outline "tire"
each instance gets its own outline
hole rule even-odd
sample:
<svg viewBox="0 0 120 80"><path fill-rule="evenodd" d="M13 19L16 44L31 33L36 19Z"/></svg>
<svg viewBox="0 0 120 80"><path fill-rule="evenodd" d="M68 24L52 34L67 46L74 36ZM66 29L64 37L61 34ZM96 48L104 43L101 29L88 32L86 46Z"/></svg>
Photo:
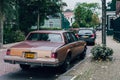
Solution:
<svg viewBox="0 0 120 80"><path fill-rule="evenodd" d="M23 70L28 70L30 67L30 65L23 64L19 64L20 68Z"/></svg>
<svg viewBox="0 0 120 80"><path fill-rule="evenodd" d="M63 72L65 72L70 69L70 65L71 57L69 56L68 55L64 62L60 67L60 70Z"/></svg>
<svg viewBox="0 0 120 80"><path fill-rule="evenodd" d="M95 45L95 42L92 42L92 45Z"/></svg>
<svg viewBox="0 0 120 80"><path fill-rule="evenodd" d="M80 55L80 59L84 59L86 56L86 52L87 48L86 45L84 50Z"/></svg>

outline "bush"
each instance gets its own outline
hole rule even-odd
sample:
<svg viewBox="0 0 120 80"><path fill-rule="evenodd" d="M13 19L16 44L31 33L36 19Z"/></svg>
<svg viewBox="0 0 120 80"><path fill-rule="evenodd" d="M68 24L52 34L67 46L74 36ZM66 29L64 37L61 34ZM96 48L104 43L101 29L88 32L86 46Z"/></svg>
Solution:
<svg viewBox="0 0 120 80"><path fill-rule="evenodd" d="M105 60L111 56L113 55L113 50L111 48L99 45L94 46L91 50L91 54L92 53L94 59L99 60L100 59Z"/></svg>
<svg viewBox="0 0 120 80"><path fill-rule="evenodd" d="M75 21L72 25L73 28L79 28L79 26Z"/></svg>
<svg viewBox="0 0 120 80"><path fill-rule="evenodd" d="M14 38L15 42L19 42L24 40L25 38L25 37L24 33L19 30L17 30L17 32L16 30L14 35L15 37Z"/></svg>
<svg viewBox="0 0 120 80"><path fill-rule="evenodd" d="M19 30L15 31L10 30L6 30L5 32L4 30L4 44L12 43L22 41L25 39L24 33Z"/></svg>

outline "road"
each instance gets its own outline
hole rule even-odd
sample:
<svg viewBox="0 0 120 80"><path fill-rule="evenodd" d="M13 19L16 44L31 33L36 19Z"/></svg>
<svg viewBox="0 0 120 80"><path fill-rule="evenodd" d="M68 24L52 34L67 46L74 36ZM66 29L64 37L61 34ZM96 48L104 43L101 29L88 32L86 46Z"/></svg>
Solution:
<svg viewBox="0 0 120 80"><path fill-rule="evenodd" d="M53 68L47 67L40 67L38 66L39 67L34 67L32 68L28 71L22 71L19 66L18 64L12 64L4 63L3 58L5 55L6 49L2 49L4 50L0 50L0 80L55 80L61 75L62 75L60 72ZM85 57L89 57L91 54L90 55L90 50L91 50L93 46L92 45L88 45L87 48L87 56ZM76 60L74 61L73 62L71 66L71 68L76 65L80 63L82 61ZM99 36L96 38L100 38Z"/></svg>

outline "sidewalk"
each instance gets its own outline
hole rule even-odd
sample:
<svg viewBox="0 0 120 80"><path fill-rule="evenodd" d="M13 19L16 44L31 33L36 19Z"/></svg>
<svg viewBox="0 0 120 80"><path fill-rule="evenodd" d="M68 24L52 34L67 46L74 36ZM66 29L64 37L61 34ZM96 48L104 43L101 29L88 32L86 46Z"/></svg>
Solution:
<svg viewBox="0 0 120 80"><path fill-rule="evenodd" d="M72 76L72 79L68 79L71 80L120 80L120 43L117 43L117 42L113 40L112 36L107 36L107 46L112 48L114 51L113 57L113 61L101 61L103 62L99 61L94 61L93 62L92 57L87 58L83 63L76 65L78 66L74 68L74 66L72 70L67 73L63 74L63 76ZM100 38L99 40L96 40L97 45L98 44L102 43L101 42ZM99 35L98 37L100 37Z"/></svg>

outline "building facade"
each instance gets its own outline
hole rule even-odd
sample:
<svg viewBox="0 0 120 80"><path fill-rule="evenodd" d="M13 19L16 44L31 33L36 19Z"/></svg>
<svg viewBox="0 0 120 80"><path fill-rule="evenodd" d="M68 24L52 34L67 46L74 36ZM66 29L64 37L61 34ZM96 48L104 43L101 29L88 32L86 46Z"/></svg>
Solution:
<svg viewBox="0 0 120 80"><path fill-rule="evenodd" d="M63 14L59 14L56 18L55 16L53 17L54 16L49 16L48 19L47 18L44 22L44 25L40 27L43 28L49 28L53 29L51 28L62 29L66 29L70 28L70 24L68 20L67 20Z"/></svg>
<svg viewBox="0 0 120 80"><path fill-rule="evenodd" d="M74 22L75 21L74 16L74 12L70 10L67 10L63 12L64 15L69 22L70 24L71 27Z"/></svg>

